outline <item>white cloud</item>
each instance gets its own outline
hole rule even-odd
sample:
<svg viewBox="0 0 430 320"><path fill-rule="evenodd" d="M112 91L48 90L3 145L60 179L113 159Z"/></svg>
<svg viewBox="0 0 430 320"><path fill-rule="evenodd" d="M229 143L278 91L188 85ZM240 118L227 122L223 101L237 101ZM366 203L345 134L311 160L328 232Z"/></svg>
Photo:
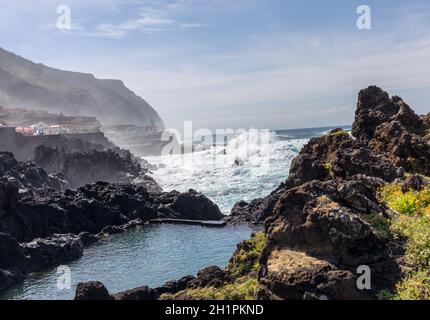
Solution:
<svg viewBox="0 0 430 320"><path fill-rule="evenodd" d="M185 23L181 23L178 25L182 28L202 28L211 26L209 24L199 23L193 23L183 22Z"/></svg>
<svg viewBox="0 0 430 320"><path fill-rule="evenodd" d="M232 55L193 57L193 61L184 59L179 66L166 68L161 65L136 63L140 72L118 71L121 75L134 90L149 100L160 112L170 125L179 126L184 119L193 119L202 127L218 127L229 118L240 119L257 127L291 127L330 124L348 124L352 118L358 90L372 84L380 85L393 94L403 93L407 102L414 97L407 94L412 89L427 88L430 96L428 77L430 73L430 38L411 38L407 41L397 42L396 37L354 38L323 38L316 42L313 36L309 41L303 36L301 44L291 45L278 39L268 47L246 47ZM420 112L427 112L424 105L413 105ZM314 43L318 43L313 52ZM249 114L251 119L245 120Z"/></svg>

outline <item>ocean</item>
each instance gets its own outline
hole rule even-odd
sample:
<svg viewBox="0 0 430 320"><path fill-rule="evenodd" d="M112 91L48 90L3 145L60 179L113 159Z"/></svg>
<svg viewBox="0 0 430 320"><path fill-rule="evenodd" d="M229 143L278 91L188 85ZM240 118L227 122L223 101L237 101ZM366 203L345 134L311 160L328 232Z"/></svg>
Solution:
<svg viewBox="0 0 430 320"><path fill-rule="evenodd" d="M182 192L192 188L204 194L217 204L223 213L228 215L235 203L241 200L248 201L265 196L275 189L287 178L292 159L297 156L302 147L311 138L321 136L335 127L321 127L317 128L275 130L270 132L270 138L264 141L246 133L236 136L230 137L227 145L209 146L203 146L199 143L195 143L197 151L191 155L170 155L145 157L150 163L159 167L153 171L152 175L165 191L177 190ZM343 126L347 131L350 127ZM266 151L264 155L260 151Z"/></svg>

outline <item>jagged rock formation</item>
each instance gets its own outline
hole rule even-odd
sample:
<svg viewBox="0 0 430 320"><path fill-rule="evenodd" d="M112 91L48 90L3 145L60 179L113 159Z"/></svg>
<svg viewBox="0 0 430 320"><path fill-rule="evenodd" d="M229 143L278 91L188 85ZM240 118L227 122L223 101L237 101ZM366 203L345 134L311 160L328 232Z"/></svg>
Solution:
<svg viewBox="0 0 430 320"><path fill-rule="evenodd" d="M382 180L365 176L357 176L348 181L334 180L323 182L315 180L286 191L279 200L273 214L266 222L266 232L269 236L268 244L264 250L260 260L262 267L260 271L260 286L257 293L257 298L268 299L347 299L370 298L383 289L392 287L400 276L399 268L390 253L389 242L378 234L367 221L374 215L379 214L385 210L375 197L377 188L385 183ZM357 269L360 265L369 266L372 272L372 290L367 291L359 290L356 285Z"/></svg>
<svg viewBox="0 0 430 320"><path fill-rule="evenodd" d="M74 115L97 116L105 125L122 123L133 124L140 126L149 125L153 122L157 125L159 129L164 129L163 122L155 110L144 100L125 87L121 80L100 80L89 74L58 70L40 64L36 64L32 62L0 48L0 105L9 106L17 106L32 109L42 108L51 112L62 113L66 115Z"/></svg>
<svg viewBox="0 0 430 320"><path fill-rule="evenodd" d="M150 177L146 175L147 170L142 168L140 159L135 157L128 151L117 148L100 151L94 150L87 152L76 152L68 153L63 149L49 147L42 145L36 148L34 161L36 165L42 167L50 173L60 173L68 183L68 187L72 188L76 188L83 185L94 183L98 181L103 181L113 183L133 183L142 185L152 192L161 192L161 189L155 181Z"/></svg>
<svg viewBox="0 0 430 320"><path fill-rule="evenodd" d="M288 179L269 195L264 198L254 200L249 204L243 201L236 204L232 210L230 216L226 217L227 222L232 223L238 223L249 222L254 224L263 223L266 218L272 215L274 208L282 193L289 189L313 180L326 181L338 178L341 179L360 174L364 174L382 178L389 183L401 175L393 164L385 157L372 151L362 142L357 140L353 140L351 136L341 129L335 129L326 136L311 139L308 144L303 147L298 156L293 159Z"/></svg>
<svg viewBox="0 0 430 320"><path fill-rule="evenodd" d="M99 132L65 135L58 134L54 135L24 135L15 131L15 128L11 127L0 127L0 151L5 151L12 152L17 160L24 161L33 160L35 154L36 148L42 145L46 147L57 148L68 153L77 152L88 152L94 150L100 151L110 149L115 150L119 149L105 137L103 133Z"/></svg>
<svg viewBox="0 0 430 320"><path fill-rule="evenodd" d="M59 235L55 235L46 239L36 239L29 243L21 244L14 238L8 234L0 233L0 291L16 283L23 280L28 273L40 271L47 267L63 263L80 257L83 252L83 245L78 236L69 234Z"/></svg>
<svg viewBox="0 0 430 320"><path fill-rule="evenodd" d="M245 201L241 201L235 204L231 211L230 215L227 216L223 219L229 224L241 224L246 223L254 225L262 224L265 220L265 219L271 215L275 205L279 199L280 196L286 185L281 184L277 189L267 196L263 198L255 199L248 203Z"/></svg>
<svg viewBox="0 0 430 320"><path fill-rule="evenodd" d="M94 281L90 282L84 283L79 284L77 288L75 296L75 300L88 300L86 301L95 300L112 300L112 298L109 294L108 290L106 288L102 283Z"/></svg>
<svg viewBox="0 0 430 320"><path fill-rule="evenodd" d="M352 134L358 139L354 140L345 133L336 129L326 136L311 140L293 161L289 177L272 213L264 223L268 242L260 258L259 286L256 292L257 299L374 299L381 289L391 289L401 276L397 257L392 254L390 240L384 237L373 222L391 213L379 201L376 195L381 186L398 178L402 180L405 170L427 174L429 159L425 117L419 117L398 97L389 98L387 93L376 87L370 87L360 92ZM359 290L357 286L357 268L362 265L368 266L371 270L372 286L370 290ZM416 178L409 178L404 187L420 187Z"/></svg>
<svg viewBox="0 0 430 320"><path fill-rule="evenodd" d="M358 101L355 120L353 124L353 135L364 143L375 152L386 156L392 163L398 167L402 167L408 172L430 175L430 137L429 133L430 125L429 121L430 115L418 116L400 97L396 96L390 98L386 92L376 86L372 86L359 92Z"/></svg>
<svg viewBox="0 0 430 320"><path fill-rule="evenodd" d="M260 258L259 286L256 293L257 299L363 299L374 298L379 290L393 286L400 275L399 269L390 252L389 241L380 236L367 221L376 215L382 214L387 210L378 200L376 194L378 188L402 174L387 158L372 151L362 142L351 138L346 132L336 129L325 136L311 139L292 163L289 177L286 182L264 200L260 211L268 211L265 226L268 242ZM364 264L371 268L374 281L372 290L368 291L359 290L356 285L357 277L357 267Z"/></svg>
<svg viewBox="0 0 430 320"><path fill-rule="evenodd" d="M38 238L48 237L55 233L69 233L78 234L85 231L95 234L99 233L104 227L124 225L130 221L137 219L144 221L162 217L201 220L221 220L223 216L217 206L204 196L192 190L186 193L173 192L157 194L151 194L142 186L119 184L111 184L104 182L84 186L74 190L67 190L63 192L44 192L36 193L30 196L19 196L17 188L13 190L12 197L0 200L8 208L0 218L0 232L8 233L22 242Z"/></svg>
<svg viewBox="0 0 430 320"><path fill-rule="evenodd" d="M33 191L51 189L60 191L66 182L58 177L50 176L44 169L37 166L30 162L18 162L10 152L0 152L0 184L4 190L8 190L9 194L22 193L20 194L28 193L32 194ZM8 198L12 200L13 196Z"/></svg>
<svg viewBox="0 0 430 320"><path fill-rule="evenodd" d="M101 236L123 232L129 229L141 226L150 219L163 218L201 220L221 220L223 216L218 207L207 198L194 190L183 193L175 191L164 193L159 190L148 190L149 181L132 184L100 182L86 185L75 190L68 189L62 190L66 182L57 177L48 175L45 170L30 163L17 162L11 153L2 152L0 158L0 290L20 281L29 273L81 257L84 246L96 242ZM127 160L111 153L102 153L96 160L102 163L111 161L115 164L109 169L140 172L141 168L129 156ZM86 165L79 160L88 161L85 154L72 154L70 161L76 161L75 168ZM72 164L67 166L67 155L65 168L73 168ZM83 171L74 171L75 176ZM105 157L110 154L111 158Z"/></svg>

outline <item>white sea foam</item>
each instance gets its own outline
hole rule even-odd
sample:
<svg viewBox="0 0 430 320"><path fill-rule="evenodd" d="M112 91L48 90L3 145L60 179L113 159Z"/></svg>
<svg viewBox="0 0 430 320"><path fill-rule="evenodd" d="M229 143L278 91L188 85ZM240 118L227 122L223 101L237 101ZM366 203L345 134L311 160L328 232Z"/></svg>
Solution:
<svg viewBox="0 0 430 320"><path fill-rule="evenodd" d="M265 196L275 189L287 177L292 159L296 156L308 139L299 139L291 140L279 139L273 132L266 138L248 131L230 140L226 146L219 146L196 152L184 155L172 155L145 157L145 159L159 167L152 175L165 191L175 190L184 191L193 188L206 195L218 205L224 214L228 214L235 203L241 200L249 201L253 199Z"/></svg>

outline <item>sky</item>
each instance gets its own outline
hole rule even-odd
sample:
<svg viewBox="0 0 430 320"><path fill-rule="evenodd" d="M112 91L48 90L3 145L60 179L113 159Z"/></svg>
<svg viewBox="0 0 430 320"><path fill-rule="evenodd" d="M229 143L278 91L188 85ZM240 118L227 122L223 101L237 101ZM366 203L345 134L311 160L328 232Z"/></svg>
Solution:
<svg viewBox="0 0 430 320"><path fill-rule="evenodd" d="M91 73L100 78L121 79L129 88L149 102L160 114L168 128L182 128L184 121L193 121L194 128L222 129L227 128L262 128L277 129L343 125L352 123L358 91L372 84L381 86L391 94L399 95L419 113L430 113L430 0L324 0L120 0L37 0L0 0L0 46L35 62L62 69ZM357 29L357 7L364 4L371 8L371 30ZM61 30L56 27L59 5L69 5L71 12L71 30Z"/></svg>

